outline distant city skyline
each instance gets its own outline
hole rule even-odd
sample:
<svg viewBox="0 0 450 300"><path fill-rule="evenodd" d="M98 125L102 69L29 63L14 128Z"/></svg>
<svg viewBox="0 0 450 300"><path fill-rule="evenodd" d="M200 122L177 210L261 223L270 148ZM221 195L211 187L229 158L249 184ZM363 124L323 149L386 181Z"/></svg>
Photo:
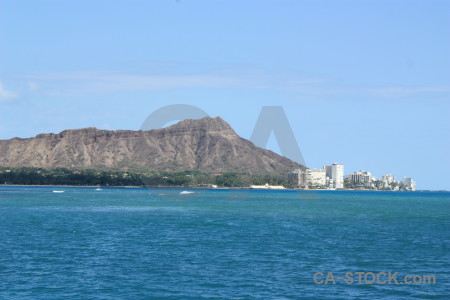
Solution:
<svg viewBox="0 0 450 300"><path fill-rule="evenodd" d="M220 116L231 125L240 136L250 139L262 106L283 106L307 166L320 169L324 163L343 163L346 174L360 170L368 170L378 178L389 173L399 179L407 176L417 181L417 189L450 190L450 131L450 42L450 1L223 1L146 1L112 2L79 0L75 1L0 1L0 139L34 136L41 133L94 126L101 129L126 129L137 130L153 111L170 104L188 104L197 106L213 117ZM267 148L280 153L276 140L272 135Z"/></svg>
<svg viewBox="0 0 450 300"><path fill-rule="evenodd" d="M351 189L391 190L394 191L416 191L416 183L414 179L409 177L403 176L403 180L396 180L395 176L389 173L377 178L367 171L352 171L345 175L345 165L334 163L330 165L325 165L321 168L311 168L290 170L292 171L288 173L288 178L295 188L306 189L324 189L328 190Z"/></svg>

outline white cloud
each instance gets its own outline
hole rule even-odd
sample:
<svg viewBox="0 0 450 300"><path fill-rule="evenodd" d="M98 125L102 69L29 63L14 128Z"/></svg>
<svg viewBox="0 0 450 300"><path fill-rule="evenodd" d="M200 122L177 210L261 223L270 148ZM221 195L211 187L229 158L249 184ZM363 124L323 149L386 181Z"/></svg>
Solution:
<svg viewBox="0 0 450 300"><path fill-rule="evenodd" d="M450 93L450 86L387 86L381 87L361 86L355 87L343 86L336 82L328 83L324 82L323 84L299 84L295 86L291 86L289 89L304 95L319 96L348 95L368 96L382 98L403 98L423 94L435 94Z"/></svg>
<svg viewBox="0 0 450 300"><path fill-rule="evenodd" d="M322 96L326 97L340 95L354 95L384 98L400 98L423 94L450 93L450 86L384 86L376 87L368 85L350 86L335 78L315 77L291 71L271 72L259 69L242 70L226 70L221 72L184 75L158 75L136 74L113 72L90 71L28 74L21 77L26 80L29 92L53 96L71 96L83 94L164 90L184 88L225 88L234 87L248 89L271 89L279 91L289 91L297 93L305 98L315 99ZM3 94L10 97L16 97L15 93L3 90Z"/></svg>
<svg viewBox="0 0 450 300"><path fill-rule="evenodd" d="M31 91L35 91L38 90L38 86L39 87L37 83L33 81L28 81L27 83L28 87Z"/></svg>
<svg viewBox="0 0 450 300"><path fill-rule="evenodd" d="M6 89L2 83L1 81L0 84L0 102L12 101L13 100L17 98L19 96L14 92L10 91Z"/></svg>
<svg viewBox="0 0 450 300"><path fill-rule="evenodd" d="M305 85L317 85L325 83L327 80L320 78L314 78L296 74L288 73L273 73L262 70L233 70L214 73L195 74L183 75L148 75L93 71L49 73L29 74L21 77L27 80L30 91L38 91L50 95L75 95L89 93L102 93L119 92L164 90L182 88L227 88L232 87L258 89L278 89L282 90L291 89L292 86Z"/></svg>
<svg viewBox="0 0 450 300"><path fill-rule="evenodd" d="M401 86L396 86L392 87L385 87L369 89L368 92L376 96L387 97L404 97L417 94L424 93L445 93L450 92L450 87L440 86L417 86L413 87Z"/></svg>
<svg viewBox="0 0 450 300"><path fill-rule="evenodd" d="M76 72L37 74L25 76L29 79L28 83L30 90L36 90L38 86L44 90L52 94L70 94L99 92L101 93L125 91L143 91L160 90L178 88L184 88L207 87L218 88L232 86L237 84L236 80L230 77L205 74L207 75L141 75L101 72L88 71L86 72Z"/></svg>

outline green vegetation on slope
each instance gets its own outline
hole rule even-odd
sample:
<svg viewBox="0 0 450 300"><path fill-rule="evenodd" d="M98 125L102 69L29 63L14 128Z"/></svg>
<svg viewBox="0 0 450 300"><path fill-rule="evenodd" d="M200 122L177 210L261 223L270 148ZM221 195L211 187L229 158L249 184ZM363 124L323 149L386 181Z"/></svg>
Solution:
<svg viewBox="0 0 450 300"><path fill-rule="evenodd" d="M193 170L189 170L181 172L159 172L155 171L139 172L110 171L93 169L74 169L58 168L50 169L30 167L0 167L0 184L43 185L60 185L93 186L97 185L106 186L150 186L173 187L209 187L213 185L220 187L247 187L251 185L263 185L267 183L271 185L283 185L287 187L291 187L292 183L288 181L287 177L275 174L254 175L239 173L210 174Z"/></svg>

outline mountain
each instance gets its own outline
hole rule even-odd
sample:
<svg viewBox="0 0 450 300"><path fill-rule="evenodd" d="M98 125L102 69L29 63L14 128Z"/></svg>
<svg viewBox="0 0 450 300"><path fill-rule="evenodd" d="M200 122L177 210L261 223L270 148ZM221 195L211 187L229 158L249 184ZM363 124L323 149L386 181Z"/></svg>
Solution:
<svg viewBox="0 0 450 300"><path fill-rule="evenodd" d="M40 134L33 138L15 138L8 140L0 140L0 166L17 167L22 166L52 168L58 167L73 168L91 168L125 170L154 170L167 171L196 170L219 173L224 172L273 173L284 173L291 170L304 167L290 160L271 151L257 147L249 141L238 136L228 123L219 117L213 118L208 117L197 120L185 120L166 128L147 131L140 131L120 130L114 131L92 128L65 130L58 134Z"/></svg>

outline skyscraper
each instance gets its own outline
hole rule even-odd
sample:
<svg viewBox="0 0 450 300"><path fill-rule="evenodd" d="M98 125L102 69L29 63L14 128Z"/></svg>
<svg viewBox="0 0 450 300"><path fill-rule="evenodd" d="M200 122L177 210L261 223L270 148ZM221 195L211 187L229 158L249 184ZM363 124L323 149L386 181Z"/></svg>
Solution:
<svg viewBox="0 0 450 300"><path fill-rule="evenodd" d="M416 185L415 181L411 178L403 177L403 181L404 189L407 190L415 191L416 189Z"/></svg>
<svg viewBox="0 0 450 300"><path fill-rule="evenodd" d="M343 164L339 164L333 163L332 165L326 166L323 167L325 171L328 178L332 179L334 189L335 188L344 188L344 166Z"/></svg>
<svg viewBox="0 0 450 300"><path fill-rule="evenodd" d="M331 166L331 177L333 180L335 189L336 188L344 188L344 166L343 164L339 164L333 163Z"/></svg>

